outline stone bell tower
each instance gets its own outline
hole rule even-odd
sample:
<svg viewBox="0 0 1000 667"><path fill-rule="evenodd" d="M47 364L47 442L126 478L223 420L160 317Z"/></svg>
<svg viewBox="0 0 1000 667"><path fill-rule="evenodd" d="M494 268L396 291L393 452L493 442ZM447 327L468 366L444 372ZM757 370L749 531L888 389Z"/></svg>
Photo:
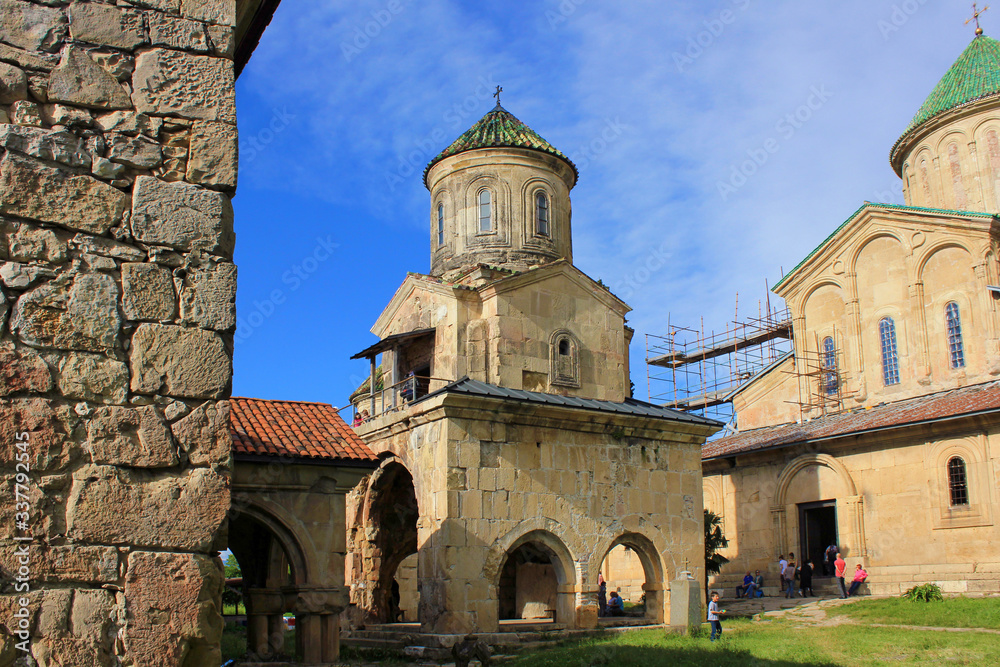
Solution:
<svg viewBox="0 0 1000 667"><path fill-rule="evenodd" d="M492 110L430 162L424 174L424 181L431 194L430 228L431 234L431 275L438 277L482 264L517 271L563 258L572 262L571 215L570 192L578 178L577 169L568 158L497 103Z"/></svg>

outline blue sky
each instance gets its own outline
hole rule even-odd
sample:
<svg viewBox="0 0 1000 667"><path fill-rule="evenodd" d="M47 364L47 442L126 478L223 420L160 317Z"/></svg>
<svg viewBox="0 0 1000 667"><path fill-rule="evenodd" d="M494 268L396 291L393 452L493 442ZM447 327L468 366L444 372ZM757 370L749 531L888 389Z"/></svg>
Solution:
<svg viewBox="0 0 1000 667"><path fill-rule="evenodd" d="M503 85L502 105L578 163L581 179L572 193L575 265L601 280L634 308L628 321L637 331L631 351L636 397L646 398L645 333L664 334L667 322L720 329L733 317L738 291L741 317L756 314L768 280L772 285L866 200L902 203L900 183L888 164L888 152L932 88L973 37L970 3L953 0L847 0L818 3L758 0L465 2L443 0L283 1L237 85L240 138L240 181L235 205L239 278L233 395L325 402L341 406L367 372L366 363L348 358L376 340L369 329L408 271L429 270L428 195L420 176L427 162L493 106L493 86ZM982 19L987 35L994 21L989 12Z"/></svg>

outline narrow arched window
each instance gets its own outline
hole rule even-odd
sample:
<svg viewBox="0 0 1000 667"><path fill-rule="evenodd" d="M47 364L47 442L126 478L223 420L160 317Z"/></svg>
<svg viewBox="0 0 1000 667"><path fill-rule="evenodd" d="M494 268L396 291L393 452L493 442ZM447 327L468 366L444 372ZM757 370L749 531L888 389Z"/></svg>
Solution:
<svg viewBox="0 0 1000 667"><path fill-rule="evenodd" d="M558 351L559 355L564 356L570 355L571 350L570 347L570 343L568 339L560 339L558 346Z"/></svg>
<svg viewBox="0 0 1000 667"><path fill-rule="evenodd" d="M956 302L949 302L946 306L947 331L951 368L954 369L965 367L964 349L962 335L959 307Z"/></svg>
<svg viewBox="0 0 1000 667"><path fill-rule="evenodd" d="M545 236L549 236L549 202L547 196L542 192L536 193L536 233Z"/></svg>
<svg viewBox="0 0 1000 667"><path fill-rule="evenodd" d="M951 505L956 506L969 505L969 500L966 465L962 458L957 456L951 458L947 463Z"/></svg>
<svg viewBox="0 0 1000 667"><path fill-rule="evenodd" d="M827 337L823 339L823 366L824 388L827 394L836 394L838 389L838 379L835 344L832 337Z"/></svg>
<svg viewBox="0 0 1000 667"><path fill-rule="evenodd" d="M490 191L485 189L479 192L479 232L488 232L492 231L492 218L491 195Z"/></svg>
<svg viewBox="0 0 1000 667"><path fill-rule="evenodd" d="M437 243L440 248L444 243L444 208L443 203L439 203L437 210Z"/></svg>
<svg viewBox="0 0 1000 667"><path fill-rule="evenodd" d="M894 321L890 318L883 318L879 323L879 331L882 359L883 378L885 386L899 384L898 350Z"/></svg>

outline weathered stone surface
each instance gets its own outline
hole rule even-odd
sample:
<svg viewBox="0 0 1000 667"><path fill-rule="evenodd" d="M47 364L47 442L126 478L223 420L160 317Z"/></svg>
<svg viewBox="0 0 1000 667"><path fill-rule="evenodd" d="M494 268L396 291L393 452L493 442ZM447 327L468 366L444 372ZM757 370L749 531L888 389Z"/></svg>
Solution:
<svg viewBox="0 0 1000 667"><path fill-rule="evenodd" d="M168 467L178 464L177 452L169 430L154 406L144 406L139 408L113 407L98 409L89 422L87 448L90 453L93 463L146 468Z"/></svg>
<svg viewBox="0 0 1000 667"><path fill-rule="evenodd" d="M209 24L207 28L210 43L212 46L212 52L216 55L231 59L234 54L234 31L232 27Z"/></svg>
<svg viewBox="0 0 1000 667"><path fill-rule="evenodd" d="M133 336L130 352L131 390L141 393L161 393L169 396L195 398L217 398L224 394L231 379L232 369L231 360L222 340L217 334L203 330L156 324L141 324Z"/></svg>
<svg viewBox="0 0 1000 667"><path fill-rule="evenodd" d="M61 394L69 398L105 403L121 404L126 401L129 378L127 366L122 362L99 355L84 353L69 353L59 362L57 384Z"/></svg>
<svg viewBox="0 0 1000 667"><path fill-rule="evenodd" d="M51 374L43 359L35 352L27 348L16 349L12 343L0 343L0 396L7 396L22 392L44 393L50 390L52 386Z"/></svg>
<svg viewBox="0 0 1000 667"><path fill-rule="evenodd" d="M235 11L236 3L231 0L181 0L181 14L188 18L226 26L234 26L236 18Z"/></svg>
<svg viewBox="0 0 1000 667"><path fill-rule="evenodd" d="M38 105L33 102L24 100L20 100L11 104L10 111L10 121L18 125L36 127L41 127L42 121Z"/></svg>
<svg viewBox="0 0 1000 667"><path fill-rule="evenodd" d="M25 399L0 400L0 435L9 446L0 448L0 464L4 469L13 470L16 459L15 433L28 432L30 444L28 451L30 455L29 463L31 470L37 473L59 472L81 457L82 451L77 443L84 435L77 431L81 420L67 405L39 398ZM13 531L13 523L0 526L0 531ZM46 519L57 520L56 512ZM0 538L6 537L6 533L0 532ZM42 508L38 507L34 510L39 513Z"/></svg>
<svg viewBox="0 0 1000 667"><path fill-rule="evenodd" d="M55 125L75 127L88 127L93 125L93 118L90 112L84 109L57 104L46 104L41 109L42 118L47 123L51 125Z"/></svg>
<svg viewBox="0 0 1000 667"><path fill-rule="evenodd" d="M86 107L108 109L124 109L132 106L128 93L111 73L96 62L84 51L75 47L69 47L64 53L61 64L51 72L47 92L48 100L54 102L64 102Z"/></svg>
<svg viewBox="0 0 1000 667"><path fill-rule="evenodd" d="M205 24L158 13L150 13L147 18L149 27L150 39L153 45L164 46L174 49L201 52L207 52L209 48L208 38Z"/></svg>
<svg viewBox="0 0 1000 667"><path fill-rule="evenodd" d="M72 245L87 253L91 253L128 261L137 261L145 259L146 253L141 250L115 240L83 234L77 234L71 241Z"/></svg>
<svg viewBox="0 0 1000 667"><path fill-rule="evenodd" d="M15 305L11 320L11 330L17 334L23 342L33 346L99 352L111 350L117 346L117 337L121 323L117 305L119 292L115 278L102 274L78 274L74 276L62 275L22 295Z"/></svg>
<svg viewBox="0 0 1000 667"><path fill-rule="evenodd" d="M68 228L102 235L120 222L129 200L128 195L90 176L75 174L57 168L49 167L13 153L7 153L0 162L0 212L59 225Z"/></svg>
<svg viewBox="0 0 1000 667"><path fill-rule="evenodd" d="M27 81L27 77L24 71L9 64L0 62L0 104L9 104L15 101L26 99L28 90Z"/></svg>
<svg viewBox="0 0 1000 667"><path fill-rule="evenodd" d="M92 59L120 83L130 83L131 77L135 68L135 58L130 54L124 53L120 51L107 51L95 50L88 52Z"/></svg>
<svg viewBox="0 0 1000 667"><path fill-rule="evenodd" d="M188 119L221 121L235 123L234 78L232 63L228 60L161 49L154 49L137 55L135 74L133 78L133 98L137 111L162 115L177 115Z"/></svg>
<svg viewBox="0 0 1000 667"><path fill-rule="evenodd" d="M0 263L0 281L7 287L14 289L26 289L43 280L54 277L57 273L53 269L43 266L12 262Z"/></svg>
<svg viewBox="0 0 1000 667"><path fill-rule="evenodd" d="M126 49L131 49L146 42L140 13L134 10L120 9L115 6L93 2L74 2L69 8L69 24L72 37L76 40Z"/></svg>
<svg viewBox="0 0 1000 667"><path fill-rule="evenodd" d="M9 303L2 289L0 292L0 331L6 330L7 317L9 310Z"/></svg>
<svg viewBox="0 0 1000 667"><path fill-rule="evenodd" d="M236 319L235 308L237 269L235 264L212 262L205 266L193 267L188 270L180 295L180 310L182 321L218 331L224 331L234 328Z"/></svg>
<svg viewBox="0 0 1000 667"><path fill-rule="evenodd" d="M187 180L197 184L228 189L235 189L237 182L238 148L237 130L234 125L204 121L194 123L191 131L189 152L187 166Z"/></svg>
<svg viewBox="0 0 1000 667"><path fill-rule="evenodd" d="M109 466L85 466L73 473L72 488L67 501L67 529L69 538L97 544L129 544L139 547L157 547L207 552L230 506L229 478L210 468L197 468L178 475Z"/></svg>
<svg viewBox="0 0 1000 667"><path fill-rule="evenodd" d="M161 145L144 137L133 137L126 135L112 132L107 135L107 156L111 161L142 169L151 168L161 165L162 159Z"/></svg>
<svg viewBox="0 0 1000 667"><path fill-rule="evenodd" d="M0 0L0 40L14 46L31 51L57 51L66 36L67 31L65 15L61 9L42 6L18 0Z"/></svg>
<svg viewBox="0 0 1000 667"><path fill-rule="evenodd" d="M112 162L108 159L95 154L93 160L91 167L91 173L96 177L111 180L116 180L127 170L125 165Z"/></svg>
<svg viewBox="0 0 1000 667"><path fill-rule="evenodd" d="M124 0L134 6L159 10L171 14L178 14L180 9L180 0Z"/></svg>
<svg viewBox="0 0 1000 667"><path fill-rule="evenodd" d="M89 254L84 253L81 257L86 266L95 271L113 271L117 269L117 264L113 259L99 255Z"/></svg>
<svg viewBox="0 0 1000 667"><path fill-rule="evenodd" d="M217 646L220 641L223 627L221 612L222 576L214 560L204 555L143 552L133 552L129 555L125 584L126 608L129 620L124 632L129 657L138 665L180 667L184 665L221 665L221 653Z"/></svg>
<svg viewBox="0 0 1000 667"><path fill-rule="evenodd" d="M122 265L123 309L126 318L132 320L147 320L160 321L172 319L176 313L176 298L172 274L168 269L153 263L127 263Z"/></svg>
<svg viewBox="0 0 1000 667"><path fill-rule="evenodd" d="M232 206L228 197L223 194L185 183L167 183L152 177L139 176L136 181L133 199L132 228L135 238L141 242L169 246L185 250L199 248L212 253L231 256L234 243Z"/></svg>
<svg viewBox="0 0 1000 667"><path fill-rule="evenodd" d="M179 445L187 454L189 462L193 465L229 465L231 459L232 441L229 424L229 403L224 401L219 403L208 402L201 405L189 414L172 425L171 429Z"/></svg>
<svg viewBox="0 0 1000 667"><path fill-rule="evenodd" d="M49 130L35 127L26 127L8 124L0 126L0 145L4 148L42 159L50 160L77 167L84 167L91 165L91 157L86 151L83 141L70 132Z"/></svg>
<svg viewBox="0 0 1000 667"><path fill-rule="evenodd" d="M11 260L24 261L41 260L56 264L66 261L67 257L67 244L61 237L52 230L21 223L18 228L10 233L7 238L8 255Z"/></svg>
<svg viewBox="0 0 1000 667"><path fill-rule="evenodd" d="M116 606L115 594L111 591L96 589L53 589L32 592L32 609L37 610L31 624L32 637L30 642L33 664L50 666L99 667L118 663L114 655L114 646L117 625L123 620L124 610Z"/></svg>
<svg viewBox="0 0 1000 667"><path fill-rule="evenodd" d="M149 137L156 138L163 123L162 119L151 117L145 114L141 114L131 111L115 111L98 115L95 120L98 126L105 131L113 131L128 134L143 134Z"/></svg>
<svg viewBox="0 0 1000 667"><path fill-rule="evenodd" d="M27 68L44 71L50 71L59 64L59 56L52 54L26 51L0 42L0 60L7 61L17 65L23 68Z"/></svg>
<svg viewBox="0 0 1000 667"><path fill-rule="evenodd" d="M82 583L115 583L118 579L119 558L117 549L109 547L77 545L67 546L52 546L36 542L30 544L29 553L33 581L50 581ZM14 549L2 549L0 553L0 568L9 572L17 570L17 561Z"/></svg>

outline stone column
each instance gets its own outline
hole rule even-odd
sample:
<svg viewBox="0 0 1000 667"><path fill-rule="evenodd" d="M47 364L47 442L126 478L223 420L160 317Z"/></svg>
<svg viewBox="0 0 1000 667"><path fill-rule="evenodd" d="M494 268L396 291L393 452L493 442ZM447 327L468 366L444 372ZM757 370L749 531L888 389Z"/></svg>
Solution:
<svg viewBox="0 0 1000 667"><path fill-rule="evenodd" d="M787 539L786 530L786 508L783 506L772 506L770 509L775 541L775 548L777 553L784 553L786 550L786 543Z"/></svg>
<svg viewBox="0 0 1000 667"><path fill-rule="evenodd" d="M645 595L646 618L652 623L661 625L664 621L664 605L665 589L664 584L658 582L652 583L646 582L643 586L643 590Z"/></svg>
<svg viewBox="0 0 1000 667"><path fill-rule="evenodd" d="M916 331L914 336L918 345L922 379L924 378L928 381L931 374L931 367L925 308L924 285L920 280L909 285L909 294L912 309L917 315Z"/></svg>
<svg viewBox="0 0 1000 667"><path fill-rule="evenodd" d="M273 656L283 647L284 639L284 626L282 616L285 608L283 595L279 590L263 589L248 589L245 602L247 611L248 643L248 650L250 654L263 658ZM278 635L273 619L278 618L282 625Z"/></svg>
<svg viewBox="0 0 1000 667"><path fill-rule="evenodd" d="M29 519L24 526L2 525L0 539L29 538L34 567L30 604L33 657L47 664L220 664L221 608L220 530L230 506L231 444L228 425L232 338L235 327L235 275L231 197L237 182L233 52L235 0L100 3L39 0L0 0L0 257L0 451L8 452L0 464L9 482L16 473L15 432L27 455ZM5 495L4 516L13 516L13 494ZM13 608L17 596L0 596L0 606ZM0 559L7 568L14 549L3 548Z"/></svg>
<svg viewBox="0 0 1000 667"><path fill-rule="evenodd" d="M702 625L701 608L701 594L699 584L689 572L681 572L678 577L670 583L670 629L675 632L688 633Z"/></svg>
<svg viewBox="0 0 1000 667"><path fill-rule="evenodd" d="M309 665L318 665L335 661L339 656L339 613L347 606L347 591L342 588L310 588L298 587L295 592L292 610L296 619L296 654L300 662Z"/></svg>

